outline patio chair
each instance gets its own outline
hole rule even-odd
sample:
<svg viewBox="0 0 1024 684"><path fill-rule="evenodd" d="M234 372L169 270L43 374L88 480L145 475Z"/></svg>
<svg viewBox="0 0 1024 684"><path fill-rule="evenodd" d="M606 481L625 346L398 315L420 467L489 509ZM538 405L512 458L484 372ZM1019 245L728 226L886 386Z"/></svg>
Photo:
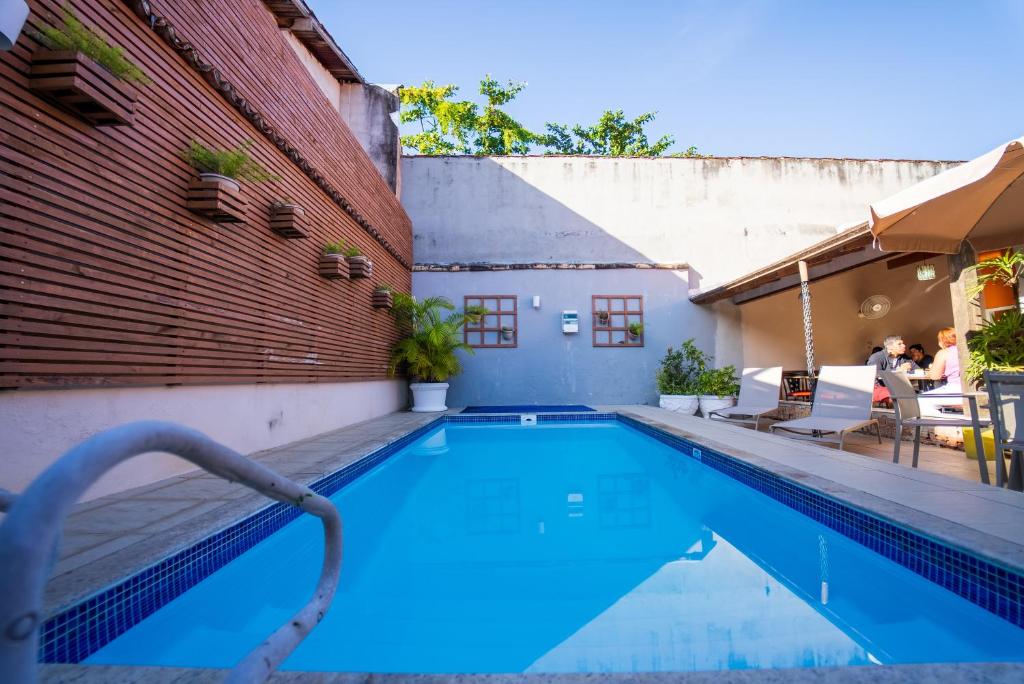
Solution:
<svg viewBox="0 0 1024 684"><path fill-rule="evenodd" d="M759 426L759 420L762 415L775 411L778 407L782 377L782 366L764 368L744 368L742 375L737 405L709 412L708 418L743 424L753 424L756 431Z"/></svg>
<svg viewBox="0 0 1024 684"><path fill-rule="evenodd" d="M948 393L927 395L929 399L941 398L950 399L968 399L970 417L948 416L922 416L918 395L906 374L902 372L892 371L879 371L879 375L890 392L895 412L896 430L894 440L893 463L899 463L903 427L914 427L914 438L912 468L918 468L921 432L921 427L971 427L973 431L978 456L980 479L985 484L990 484L987 464L984 456L983 441L981 429L990 425L991 421L979 417L975 394Z"/></svg>
<svg viewBox="0 0 1024 684"><path fill-rule="evenodd" d="M983 377L989 395L996 453L996 469L997 485L1001 486L1005 483L1011 489L1021 491L1024 487L1024 472L1022 472L1024 455L1024 373L1002 373L985 371ZM1011 453L1011 468L1007 478L1003 454L1008 449Z"/></svg>
<svg viewBox="0 0 1024 684"><path fill-rule="evenodd" d="M810 416L771 425L770 430L774 433L777 429L786 432L786 437L837 444L842 451L846 433L874 424L879 443L881 439L877 420L871 418L871 402L876 370L874 366L823 366L819 373Z"/></svg>

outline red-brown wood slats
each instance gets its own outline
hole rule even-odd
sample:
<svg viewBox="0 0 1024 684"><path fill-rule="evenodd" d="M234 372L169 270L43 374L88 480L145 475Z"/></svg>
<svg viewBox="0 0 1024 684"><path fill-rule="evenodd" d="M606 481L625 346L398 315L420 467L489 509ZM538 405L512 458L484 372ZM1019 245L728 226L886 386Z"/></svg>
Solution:
<svg viewBox="0 0 1024 684"><path fill-rule="evenodd" d="M373 287L382 281L408 292L411 274L234 109L120 1L83 0L71 4L80 17L112 38L155 82L139 89L133 125L100 129L28 90L35 31L60 10L57 2L34 2L27 32L13 51L0 55L0 388L124 385L343 381L384 377L389 350L398 335L387 312L371 308ZM265 113L318 168L396 246L412 244L408 219L343 123L319 92L298 60L290 62L253 64L230 75L236 87L258 103L257 94L277 84L283 94L300 90L306 95L279 98ZM192 137L225 148L251 138L253 155L282 181L264 184L243 183L244 222L220 225L188 211L186 200L193 174L179 155ZM247 50L256 26L275 54L286 47L268 11L262 20L253 12L261 3L174 3L181 32L206 52L205 36ZM372 279L328 282L317 274L321 245L340 239L356 245L375 263ZM286 240L271 231L269 207L285 196L304 207L310 239ZM208 13L215 12L217 27L202 29ZM259 84L246 82L258 72ZM361 177L367 167L375 178ZM320 100L301 99L312 92ZM246 56L257 63L265 56Z"/></svg>

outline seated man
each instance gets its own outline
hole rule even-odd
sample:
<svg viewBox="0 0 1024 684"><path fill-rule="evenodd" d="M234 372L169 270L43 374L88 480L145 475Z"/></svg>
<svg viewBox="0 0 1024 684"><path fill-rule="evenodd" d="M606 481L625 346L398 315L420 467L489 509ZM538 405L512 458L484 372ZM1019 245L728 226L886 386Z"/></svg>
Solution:
<svg viewBox="0 0 1024 684"><path fill-rule="evenodd" d="M878 371L887 370L891 371L900 370L907 372L920 369L913 359L906 355L906 344L900 336L890 335L885 338L882 350L871 355L865 365L875 365ZM877 402L888 400L890 395L888 391L880 380L877 380L873 401Z"/></svg>
<svg viewBox="0 0 1024 684"><path fill-rule="evenodd" d="M925 353L924 347L920 344L913 344L908 347L908 353L910 357L917 365L920 369L927 370L934 361L932 356Z"/></svg>

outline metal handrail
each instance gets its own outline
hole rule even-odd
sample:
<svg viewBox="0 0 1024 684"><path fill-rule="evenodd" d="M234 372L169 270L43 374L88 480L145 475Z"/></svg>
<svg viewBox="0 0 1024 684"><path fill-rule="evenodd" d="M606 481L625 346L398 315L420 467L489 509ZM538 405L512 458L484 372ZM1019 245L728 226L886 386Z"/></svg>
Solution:
<svg viewBox="0 0 1024 684"><path fill-rule="evenodd" d="M44 589L55 560L55 551L65 519L82 494L107 470L135 456L150 452L168 452L183 458L220 477L246 485L275 500L293 504L321 519L325 536L324 561L315 593L303 608L235 666L225 681L235 684L265 681L322 619L336 592L342 557L342 521L336 508L329 500L195 431L170 422L142 421L104 431L75 446L38 476L21 495L0 497L10 508L0 528L0 669L6 682L27 683L36 682L39 633Z"/></svg>

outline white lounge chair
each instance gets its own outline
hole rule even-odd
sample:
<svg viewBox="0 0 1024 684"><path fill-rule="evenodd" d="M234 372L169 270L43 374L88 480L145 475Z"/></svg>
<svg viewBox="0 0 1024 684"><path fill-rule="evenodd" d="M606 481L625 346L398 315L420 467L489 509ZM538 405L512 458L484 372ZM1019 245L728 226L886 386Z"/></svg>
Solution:
<svg viewBox="0 0 1024 684"><path fill-rule="evenodd" d="M881 439L877 420L871 418L872 400L876 371L875 366L823 366L818 377L810 416L774 424L769 427L772 432L779 430L786 432L787 437L837 444L842 451L846 433L874 424L879 443Z"/></svg>
<svg viewBox="0 0 1024 684"><path fill-rule="evenodd" d="M991 421L979 417L975 395L965 395L958 393L947 393L924 395L931 399L969 399L970 415L962 417L956 416L922 416L918 395L905 373L892 371L880 371L879 375L890 393L895 410L896 430L894 444L893 463L899 463L902 431L904 427L914 427L914 435L912 467L917 469L919 457L921 430L924 426L933 427L942 426L963 428L972 427L978 455L984 454L981 428L991 425ZM978 458L981 482L989 485L989 476L985 457Z"/></svg>
<svg viewBox="0 0 1024 684"><path fill-rule="evenodd" d="M712 419L717 419L743 424L753 424L756 431L759 426L759 419L763 415L774 411L778 408L783 371L782 366L764 368L744 368L742 375L738 399L736 405L718 410L710 411L708 417Z"/></svg>

